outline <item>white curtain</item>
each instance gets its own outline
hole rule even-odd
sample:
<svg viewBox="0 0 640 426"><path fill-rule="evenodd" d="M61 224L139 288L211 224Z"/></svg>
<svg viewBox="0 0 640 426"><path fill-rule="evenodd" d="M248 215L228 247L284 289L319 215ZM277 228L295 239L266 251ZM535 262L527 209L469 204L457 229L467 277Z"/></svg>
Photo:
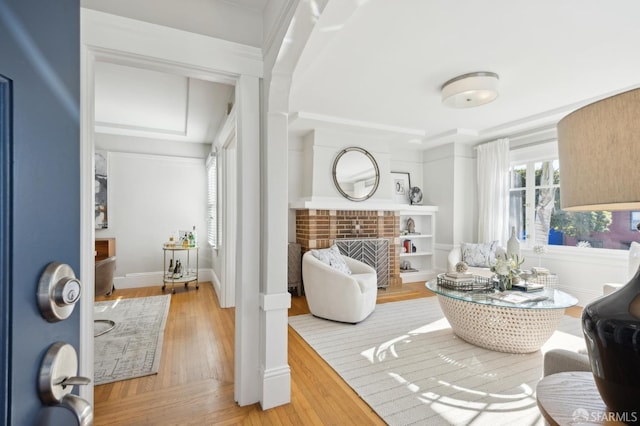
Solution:
<svg viewBox="0 0 640 426"><path fill-rule="evenodd" d="M500 245L504 246L508 238L509 212L509 140L505 138L478 146L477 151L478 214L479 218L478 225L478 242L489 242L497 239Z"/></svg>

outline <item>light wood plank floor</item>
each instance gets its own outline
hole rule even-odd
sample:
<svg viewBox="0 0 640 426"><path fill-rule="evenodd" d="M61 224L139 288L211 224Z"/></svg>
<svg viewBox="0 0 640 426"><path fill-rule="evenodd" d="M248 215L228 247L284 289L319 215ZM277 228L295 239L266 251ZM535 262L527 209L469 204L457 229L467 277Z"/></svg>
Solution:
<svg viewBox="0 0 640 426"><path fill-rule="evenodd" d="M265 411L260 410L259 403L241 408L235 403L233 387L234 309L221 309L210 283L202 283L199 290L179 288L173 296L167 321L159 373L155 375L103 385L95 386L95 425L173 425L252 424L259 425L364 424L381 425L385 424L325 362L304 342L296 332L289 328L289 362L292 378L292 400L290 404ZM379 291L378 303L433 296L421 282ZM95 300L112 300L116 298L140 297L163 294L158 286L145 288L116 290L112 296L100 297ZM293 297L289 316L309 313L305 297ZM581 309L577 308L566 313L579 317Z"/></svg>

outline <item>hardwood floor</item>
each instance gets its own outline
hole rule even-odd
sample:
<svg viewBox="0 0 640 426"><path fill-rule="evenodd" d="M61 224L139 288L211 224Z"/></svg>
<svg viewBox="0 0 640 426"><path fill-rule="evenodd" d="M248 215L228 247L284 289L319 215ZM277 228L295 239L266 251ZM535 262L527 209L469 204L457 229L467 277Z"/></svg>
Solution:
<svg viewBox="0 0 640 426"><path fill-rule="evenodd" d="M288 337L291 374L292 400L290 404L265 411L260 410L259 403L241 408L235 403L233 389L234 309L221 309L210 283L202 283L199 290L179 288L172 298L169 315L167 320L159 373L155 375L103 385L95 387L95 425L213 425L250 424L261 425L364 424L381 425L385 424L325 362L290 327ZM433 296L421 282L379 291L378 303ZM140 297L164 294L158 286L145 288L116 290L111 297L100 297L95 300L111 300L119 298ZM289 316L309 313L305 297L293 297ZM566 313L579 316L581 309L577 308Z"/></svg>

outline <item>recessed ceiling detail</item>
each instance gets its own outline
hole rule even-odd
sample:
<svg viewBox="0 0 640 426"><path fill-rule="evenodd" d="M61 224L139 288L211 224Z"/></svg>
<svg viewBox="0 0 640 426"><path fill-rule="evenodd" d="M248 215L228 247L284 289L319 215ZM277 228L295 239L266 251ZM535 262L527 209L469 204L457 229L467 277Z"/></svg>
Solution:
<svg viewBox="0 0 640 426"><path fill-rule="evenodd" d="M178 134L184 135L186 131L186 121L189 91L187 77L168 74L137 68L128 67L104 62L97 62L95 72L95 98L101 101L96 104L95 113L96 123L102 127L150 129L161 133Z"/></svg>
<svg viewBox="0 0 640 426"><path fill-rule="evenodd" d="M119 135L202 143L211 142L226 113L226 106L233 94L233 86L205 81L157 71L98 61L95 68L95 132Z"/></svg>

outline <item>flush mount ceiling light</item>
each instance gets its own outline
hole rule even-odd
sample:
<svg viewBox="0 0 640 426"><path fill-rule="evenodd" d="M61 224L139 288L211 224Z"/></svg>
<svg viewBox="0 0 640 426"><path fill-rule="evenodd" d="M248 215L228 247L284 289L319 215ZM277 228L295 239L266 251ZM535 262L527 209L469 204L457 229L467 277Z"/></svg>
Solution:
<svg viewBox="0 0 640 426"><path fill-rule="evenodd" d="M490 102L496 99L498 95L497 87L499 78L497 74L492 72L473 72L456 77L448 81L443 85L441 90L442 96L442 101L445 105L456 108L465 108L479 106Z"/></svg>

